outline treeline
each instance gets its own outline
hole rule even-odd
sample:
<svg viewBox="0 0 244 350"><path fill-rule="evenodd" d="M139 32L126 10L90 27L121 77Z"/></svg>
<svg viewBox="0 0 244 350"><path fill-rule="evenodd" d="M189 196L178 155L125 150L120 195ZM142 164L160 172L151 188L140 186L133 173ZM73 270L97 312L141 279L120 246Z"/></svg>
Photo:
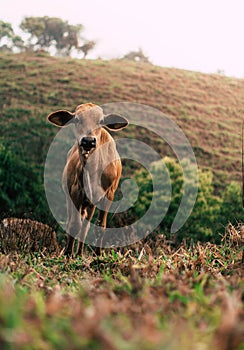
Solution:
<svg viewBox="0 0 244 350"><path fill-rule="evenodd" d="M0 51L11 52L33 52L44 51L53 55L62 57L69 56L73 54L77 56L82 55L84 59L88 54L96 45L95 41L86 39L83 35L84 26L81 24L74 25L59 18L44 16L42 17L25 17L22 21L19 26L22 31L23 35L17 35L14 30L11 24L0 20Z"/></svg>
<svg viewBox="0 0 244 350"><path fill-rule="evenodd" d="M10 52L14 53L23 52L45 52L58 57L65 57L72 56L86 58L89 53L96 47L96 41L87 39L83 36L84 26L81 24L74 25L57 17L52 17L45 16L41 17L25 17L22 21L19 26L22 32L21 36L16 34L11 24L0 20L0 52ZM121 59L139 62L150 63L149 57L146 56L141 48L135 51L131 51L124 55Z"/></svg>

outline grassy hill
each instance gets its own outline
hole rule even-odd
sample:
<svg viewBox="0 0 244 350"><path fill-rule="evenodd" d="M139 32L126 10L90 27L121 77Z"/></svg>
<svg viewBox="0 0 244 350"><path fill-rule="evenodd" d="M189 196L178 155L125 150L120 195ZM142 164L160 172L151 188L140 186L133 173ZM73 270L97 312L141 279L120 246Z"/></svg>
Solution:
<svg viewBox="0 0 244 350"><path fill-rule="evenodd" d="M0 128L2 132L1 137L16 145L16 153L21 152L23 157L28 157L38 164L43 163L51 139L57 130L47 123L45 117L49 112L59 108L65 108L73 110L78 104L91 101L98 104L121 101L142 103L156 108L163 112L177 122L190 140L200 166L213 168L215 176L215 184L220 185L232 179L240 180L241 162L241 123L244 112L244 80L237 79L216 75L210 75L170 68L163 68L150 65L118 60L107 61L97 60L88 60L60 59L40 54L31 55L23 54L0 54L0 105L1 113ZM156 135L147 135L150 144L164 155L170 152L167 146L159 144ZM142 131L131 128L124 131L124 135L138 133L142 135Z"/></svg>
<svg viewBox="0 0 244 350"><path fill-rule="evenodd" d="M104 250L100 258L87 248L83 257L67 258L62 253L64 242L60 240L55 252L49 253L47 248L51 240L40 243L42 232L33 235L37 223L33 222L28 229L13 227L8 236L3 236L0 225L0 349L6 350L25 349L102 349L110 350L187 349L239 350L244 349L244 319L243 296L244 285L243 226L227 226L221 242L186 244L185 240L178 246L174 241L167 238L163 230L127 247ZM240 180L241 160L241 143L240 134L244 108L244 81L215 75L209 75L122 61L90 61L53 58L45 55L18 55L0 54L0 219L4 216L7 204L11 209L8 215L27 214L29 210L34 212L43 207L45 212L37 212L46 215L47 204L43 203L43 166L49 145L57 130L46 119L47 114L56 109L65 108L72 110L80 103L91 101L100 104L116 101L133 101L158 108L176 121L188 137L195 151L199 165L214 169L216 187L223 186L233 179ZM204 187L208 197L202 196L198 210L205 229L211 220L216 227L220 222L211 215L212 207L217 208L220 196L214 198L208 187ZM158 140L156 135L131 126L123 131L125 135L140 137L164 155L171 151L168 146ZM241 198L232 190L232 198L226 211L232 208L235 215ZM200 225L195 215L194 220ZM207 171L204 175L211 177Z"/></svg>

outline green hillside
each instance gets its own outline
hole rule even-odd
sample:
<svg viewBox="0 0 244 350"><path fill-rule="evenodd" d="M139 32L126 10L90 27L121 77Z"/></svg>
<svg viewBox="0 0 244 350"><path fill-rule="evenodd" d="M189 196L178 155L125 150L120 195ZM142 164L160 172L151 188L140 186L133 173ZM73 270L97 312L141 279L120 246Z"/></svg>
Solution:
<svg viewBox="0 0 244 350"><path fill-rule="evenodd" d="M1 137L16 145L16 151L39 165L44 161L46 152L51 139L57 130L46 122L46 116L49 112L59 108L66 108L72 110L79 104L91 101L98 104L121 101L142 103L156 108L165 113L178 123L190 140L200 166L213 168L215 176L215 184L220 185L231 179L240 180L241 162L241 122L244 110L244 80L237 79L216 75L210 75L170 68L164 68L133 62L117 60L108 61L96 60L88 60L60 59L41 54L28 55L24 54L2 54L0 56L0 98L1 118L0 123ZM155 135L147 136L150 144L161 152L163 156L170 152L168 148L159 144ZM143 132L131 128L123 131L124 135Z"/></svg>
<svg viewBox="0 0 244 350"><path fill-rule="evenodd" d="M114 61L59 59L42 54L4 54L0 53L0 322L0 350L44 349L145 350L153 349L184 350L239 350L244 349L244 293L243 212L240 187L231 180L241 181L241 124L244 112L244 81L216 75L209 75L118 60ZM43 186L43 167L49 146L58 129L47 122L46 115L56 109L64 108L72 110L79 104L90 101L99 104L117 101L137 102L157 108L176 121L188 137L196 154L199 167L199 192L193 211L180 233L170 234L170 229L181 199L183 178L180 165L171 157L164 159L172 181L172 199L166 216L160 227L143 239L125 247L104 248L101 255L96 255L91 246L86 246L83 256L69 257L64 255L65 238L48 209ZM124 175L133 173L139 188L144 188L133 213L111 214L114 227L124 227L122 238L127 236L130 221L136 221L156 191L151 184L151 176L146 169L125 161L123 169ZM130 126L119 135L139 138L164 155L172 154L169 147L146 129ZM157 162L151 170L164 185L164 174ZM164 191L155 205L160 215L164 200L168 198ZM10 219L6 221L13 224L8 230L2 219L10 216L21 217L18 221ZM57 241L48 226L31 220L21 220L26 217L48 224L57 232ZM193 189L191 180L187 188ZM212 183L213 172L215 188Z"/></svg>

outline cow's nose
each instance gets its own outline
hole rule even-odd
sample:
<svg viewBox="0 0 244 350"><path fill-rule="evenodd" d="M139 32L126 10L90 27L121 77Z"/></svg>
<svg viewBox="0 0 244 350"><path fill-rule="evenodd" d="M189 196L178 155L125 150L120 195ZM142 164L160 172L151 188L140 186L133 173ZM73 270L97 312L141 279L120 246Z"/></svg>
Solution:
<svg viewBox="0 0 244 350"><path fill-rule="evenodd" d="M90 151L91 149L96 147L96 138L92 137L83 137L80 142L80 146L86 151Z"/></svg>

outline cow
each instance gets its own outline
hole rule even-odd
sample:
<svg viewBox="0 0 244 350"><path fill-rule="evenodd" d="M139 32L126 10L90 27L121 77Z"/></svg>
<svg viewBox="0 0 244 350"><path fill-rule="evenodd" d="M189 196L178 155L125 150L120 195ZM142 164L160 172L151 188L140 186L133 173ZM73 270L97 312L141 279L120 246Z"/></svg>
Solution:
<svg viewBox="0 0 244 350"><path fill-rule="evenodd" d="M63 127L73 123L75 134L75 143L69 151L63 173L62 186L66 196L67 215L66 230L68 237L65 253L68 256L74 256L74 239L78 238L79 242L76 254L83 254L84 245L90 226L90 222L98 205L100 210L98 217L98 224L101 228L95 250L98 254L101 253L102 242L106 226L108 211L113 200L115 192L118 186L122 170L122 164L116 149L116 145L113 138L107 130L118 131L128 126L128 120L124 117L115 113L104 115L103 109L99 106L92 103L86 103L77 106L74 113L64 110L58 110L48 115L48 120L57 126Z"/></svg>

